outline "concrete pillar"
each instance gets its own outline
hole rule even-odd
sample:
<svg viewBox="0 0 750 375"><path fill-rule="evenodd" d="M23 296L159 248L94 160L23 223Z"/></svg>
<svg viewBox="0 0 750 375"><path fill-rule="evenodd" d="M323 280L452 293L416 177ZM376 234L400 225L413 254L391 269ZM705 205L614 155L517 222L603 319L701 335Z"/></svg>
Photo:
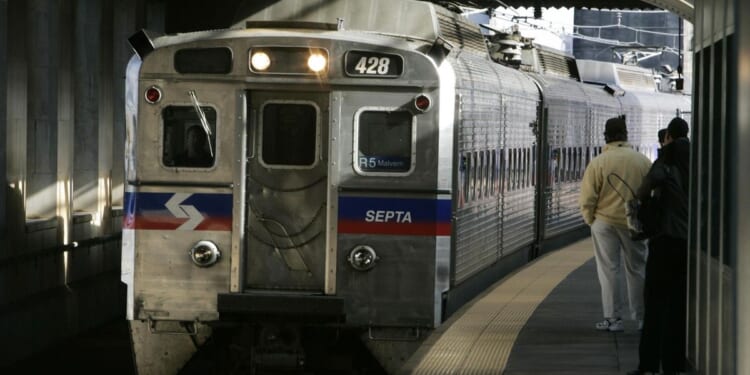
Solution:
<svg viewBox="0 0 750 375"><path fill-rule="evenodd" d="M25 214L26 174L27 102L27 76L28 72L26 57L27 41L17 33L7 36L7 90L6 107L6 177L8 184L6 198L6 225L8 232L6 252L5 256L10 256L19 252L23 245L25 229ZM7 30L27 30L26 4L25 0L8 0L7 11Z"/></svg>
<svg viewBox="0 0 750 375"><path fill-rule="evenodd" d="M750 308L750 244L750 215L744 205L750 204L750 198L746 193L750 178L750 173L745 162L750 156L750 150L747 146L750 141L750 108L747 104L750 99L750 25L745 24L746 17L750 15L750 3L738 0L734 2L737 21L742 20L736 24L737 30L737 76L739 80L737 87L737 95L734 103L737 107L736 136L732 141L731 147L736 151L736 155L729 155L737 162L731 163L731 169L729 173L735 177L729 180L735 182L728 204L731 214L732 222L728 224L731 241L730 248L734 249L736 260L733 268L736 273L736 309L733 313L736 320L737 353L735 370L737 374L746 374L750 373L750 341L750 321L746 318Z"/></svg>
<svg viewBox="0 0 750 375"><path fill-rule="evenodd" d="M56 216L57 200L57 65L59 59L57 3L43 0L28 0L27 5L28 9L27 48L26 55L29 68L28 95L27 163L28 173L27 177L26 216L30 218L50 218Z"/></svg>
<svg viewBox="0 0 750 375"><path fill-rule="evenodd" d="M7 141L6 135L7 123L7 85L8 87L7 76L8 69L7 62L7 49L8 51L7 30L8 21L7 14L7 0L0 0L0 181L2 184L0 187L0 209L0 228L0 243L6 243L7 230L6 225L6 217L7 213L5 212L7 191L9 188L8 183L6 163L7 159L7 149L6 145Z"/></svg>
<svg viewBox="0 0 750 375"><path fill-rule="evenodd" d="M72 205L72 191L74 140L75 94L73 88L72 58L73 42L73 4L69 1L59 1L59 22L58 39L59 51L57 101L58 152L57 169L57 178L59 182L57 214L60 218L63 243L69 243L71 239Z"/></svg>
<svg viewBox="0 0 750 375"><path fill-rule="evenodd" d="M99 175L98 182L99 188L98 207L97 211L100 216L100 233L108 233L112 231L111 224L111 201L111 184L113 164L113 128L114 124L113 111L113 46L111 42L113 35L113 0L100 0L100 42L99 46L100 62L98 71L100 84L99 91L98 121L99 125L99 152L98 165Z"/></svg>
<svg viewBox="0 0 750 375"><path fill-rule="evenodd" d="M74 51L74 90L76 99L75 106L74 148L75 152L74 156L73 203L74 210L95 214L98 206L99 148L99 113L98 109L100 90L100 58L99 49L101 45L100 25L101 19L101 6L98 0L80 0L75 2L74 16L75 22Z"/></svg>

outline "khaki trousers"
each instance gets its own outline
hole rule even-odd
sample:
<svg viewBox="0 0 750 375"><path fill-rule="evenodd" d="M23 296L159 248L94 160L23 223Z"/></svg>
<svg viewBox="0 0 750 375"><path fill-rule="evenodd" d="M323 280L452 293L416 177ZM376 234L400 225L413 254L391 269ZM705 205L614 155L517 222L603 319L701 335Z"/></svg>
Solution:
<svg viewBox="0 0 750 375"><path fill-rule="evenodd" d="M644 310L643 295L645 276L645 270L647 255L647 246L646 241L637 241L631 240L627 229L618 227L596 219L591 226L591 233L594 246L597 271L601 289L603 312L605 318L621 318L624 304L620 283L622 279L621 271L622 267L621 260L624 260L625 276L629 306L632 319L637 320L643 319Z"/></svg>

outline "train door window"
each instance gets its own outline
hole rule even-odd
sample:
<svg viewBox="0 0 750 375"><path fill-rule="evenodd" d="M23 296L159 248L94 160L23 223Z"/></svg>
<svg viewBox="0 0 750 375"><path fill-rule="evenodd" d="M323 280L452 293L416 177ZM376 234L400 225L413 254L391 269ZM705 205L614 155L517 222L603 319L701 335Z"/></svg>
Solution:
<svg viewBox="0 0 750 375"><path fill-rule="evenodd" d="M263 105L261 123L261 162L264 166L276 168L297 168L301 169L312 168L316 163L316 156L318 148L318 109L315 104L304 102L268 102Z"/></svg>
<svg viewBox="0 0 750 375"><path fill-rule="evenodd" d="M162 162L164 166L171 167L198 168L209 168L214 165L216 152L216 123L217 115L215 109L207 106L201 107L211 134L209 137L202 123L200 116L193 106L167 106L162 112L163 126L162 143Z"/></svg>
<svg viewBox="0 0 750 375"><path fill-rule="evenodd" d="M380 175L407 175L414 169L416 134L416 118L409 111L373 108L362 108L355 116L355 122L354 147L356 151L355 158L355 169L359 174Z"/></svg>

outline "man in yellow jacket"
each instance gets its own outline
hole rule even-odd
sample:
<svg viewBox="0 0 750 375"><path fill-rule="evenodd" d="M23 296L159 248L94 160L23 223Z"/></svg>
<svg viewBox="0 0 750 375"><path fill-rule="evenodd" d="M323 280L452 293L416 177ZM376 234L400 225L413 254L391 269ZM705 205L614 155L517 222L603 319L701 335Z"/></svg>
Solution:
<svg viewBox="0 0 750 375"><path fill-rule="evenodd" d="M621 254L624 261L629 305L633 320L639 321L639 329L643 316L643 291L647 250L645 241L637 241L631 240L628 229L624 200L633 198L632 192L640 186L643 178L649 171L651 161L644 155L634 150L627 142L627 127L623 118L612 118L606 121L604 134L606 143L601 153L589 163L584 173L579 200L580 209L584 220L591 228L591 234L594 246L598 277L600 281L604 320L595 324L596 329L614 332L623 330L622 316L623 300L620 290Z"/></svg>

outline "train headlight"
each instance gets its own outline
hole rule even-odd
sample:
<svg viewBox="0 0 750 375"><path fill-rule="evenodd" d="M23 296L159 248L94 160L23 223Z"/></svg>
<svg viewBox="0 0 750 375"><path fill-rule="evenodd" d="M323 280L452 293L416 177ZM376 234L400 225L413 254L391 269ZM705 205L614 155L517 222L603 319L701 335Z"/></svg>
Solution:
<svg viewBox="0 0 750 375"><path fill-rule="evenodd" d="M322 54L318 53L312 53L309 57L307 62L310 70L316 73L323 71L327 65L327 61L326 57Z"/></svg>
<svg viewBox="0 0 750 375"><path fill-rule="evenodd" d="M371 269L376 265L376 261L379 259L376 253L372 247L364 245L359 245L354 248L350 253L347 259L352 267L356 270L361 271L367 271Z"/></svg>
<svg viewBox="0 0 750 375"><path fill-rule="evenodd" d="M198 242L190 249L189 253L190 257L194 264L200 267L208 267L218 262L221 256L221 254L217 246L213 242L204 240Z"/></svg>
<svg viewBox="0 0 750 375"><path fill-rule="evenodd" d="M260 51L252 53L250 61L251 62L251 66L254 71L264 71L268 69L271 63L269 55L265 52Z"/></svg>

